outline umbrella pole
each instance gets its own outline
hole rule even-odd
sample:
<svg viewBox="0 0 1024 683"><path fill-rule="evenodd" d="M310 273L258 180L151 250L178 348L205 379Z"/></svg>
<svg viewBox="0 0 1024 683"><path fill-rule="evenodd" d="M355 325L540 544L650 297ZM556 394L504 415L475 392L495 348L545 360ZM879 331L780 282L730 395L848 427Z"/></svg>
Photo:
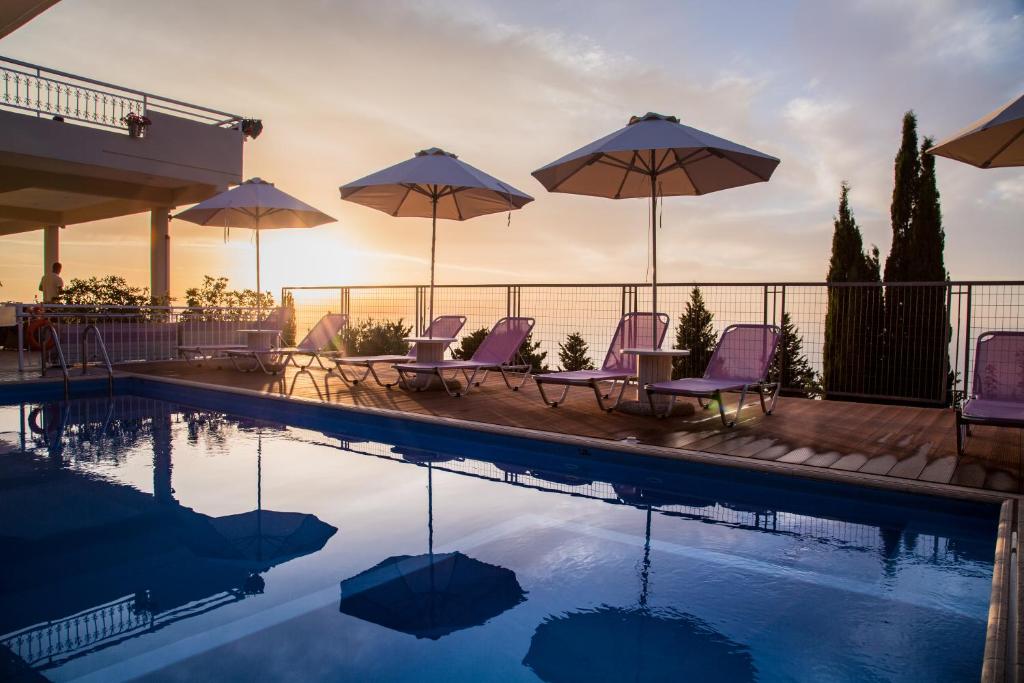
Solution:
<svg viewBox="0 0 1024 683"><path fill-rule="evenodd" d="M260 241L259 218L257 215L256 222L256 274L257 306L257 329L262 331L262 305L261 288L260 269Z"/></svg>
<svg viewBox="0 0 1024 683"><path fill-rule="evenodd" d="M651 229L652 253L652 350L657 350L657 314L658 310L657 305L657 246L656 203L657 199L656 190L656 175L652 170L651 179ZM651 154L651 168L654 169L654 152L652 149Z"/></svg>
<svg viewBox="0 0 1024 683"><path fill-rule="evenodd" d="M432 196L432 230L431 253L430 288L429 298L428 331L428 336L432 337L432 330L434 299L435 262L436 242L436 224L437 204L438 200L436 188Z"/></svg>

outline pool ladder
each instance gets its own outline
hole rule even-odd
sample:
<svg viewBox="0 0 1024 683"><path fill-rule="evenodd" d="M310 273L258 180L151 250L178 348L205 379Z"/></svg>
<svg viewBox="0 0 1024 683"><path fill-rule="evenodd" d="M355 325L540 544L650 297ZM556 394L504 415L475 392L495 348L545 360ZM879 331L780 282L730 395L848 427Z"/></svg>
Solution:
<svg viewBox="0 0 1024 683"><path fill-rule="evenodd" d="M64 398L68 400L70 392L70 378L69 367L56 328L52 322L47 322L40 332L41 375L45 378L47 370L47 342L52 340L64 381ZM82 375L87 374L88 368L87 345L90 333L95 335L102 360L107 371L108 383L108 394L113 395L113 368L102 335L95 324L90 323L86 327L80 339L80 356L82 360Z"/></svg>

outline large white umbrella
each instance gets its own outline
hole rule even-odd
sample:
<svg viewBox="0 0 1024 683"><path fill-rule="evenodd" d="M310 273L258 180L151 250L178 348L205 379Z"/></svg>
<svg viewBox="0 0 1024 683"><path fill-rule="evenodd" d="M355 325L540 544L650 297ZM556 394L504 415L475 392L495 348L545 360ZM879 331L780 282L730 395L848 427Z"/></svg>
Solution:
<svg viewBox="0 0 1024 683"><path fill-rule="evenodd" d="M260 231L272 229L309 228L336 221L332 217L278 189L271 183L258 178L252 178L233 188L204 201L173 216L200 225L227 228L243 228L255 230L256 244L257 317L262 321L260 266Z"/></svg>
<svg viewBox="0 0 1024 683"><path fill-rule="evenodd" d="M1024 95L985 116L954 135L929 149L928 153L954 159L981 168L1014 167L1024 166Z"/></svg>
<svg viewBox="0 0 1024 683"><path fill-rule="evenodd" d="M628 125L531 173L550 191L611 198L649 198L651 203L652 286L652 327L657 325L657 247L656 206L658 196L697 195L768 180L779 163L779 159L682 124L677 117L648 113L643 116L632 116ZM655 328L651 342L655 344L658 336Z"/></svg>
<svg viewBox="0 0 1024 683"><path fill-rule="evenodd" d="M438 218L463 221L478 216L518 209L533 201L532 197L472 166L458 159L455 155L435 147L417 152L414 157L339 187L342 199L382 211L394 217L432 217L429 313L429 323L433 321L434 279L436 244L436 222Z"/></svg>

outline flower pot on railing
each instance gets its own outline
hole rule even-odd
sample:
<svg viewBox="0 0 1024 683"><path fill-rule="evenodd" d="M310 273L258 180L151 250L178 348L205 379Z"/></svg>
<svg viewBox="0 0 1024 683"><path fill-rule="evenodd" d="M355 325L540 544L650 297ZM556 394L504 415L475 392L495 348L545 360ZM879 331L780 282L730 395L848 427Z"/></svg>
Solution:
<svg viewBox="0 0 1024 683"><path fill-rule="evenodd" d="M134 112L130 112L120 120L128 127L129 136L133 138L141 138L145 137L147 129L151 124L151 120L145 116Z"/></svg>

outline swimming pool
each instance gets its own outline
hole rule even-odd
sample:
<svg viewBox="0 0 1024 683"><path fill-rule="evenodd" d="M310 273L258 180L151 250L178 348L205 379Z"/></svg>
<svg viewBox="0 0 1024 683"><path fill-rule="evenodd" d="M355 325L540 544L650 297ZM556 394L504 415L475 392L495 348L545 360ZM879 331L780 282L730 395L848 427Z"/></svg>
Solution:
<svg viewBox="0 0 1024 683"><path fill-rule="evenodd" d="M109 681L130 680L576 681L580 680L941 681L976 679L982 662L998 513L996 505L888 492L689 463L625 458L620 454L332 410L297 407L285 414L269 402L139 383L134 395L0 406L0 546L0 635L9 667L29 668L53 680Z"/></svg>

